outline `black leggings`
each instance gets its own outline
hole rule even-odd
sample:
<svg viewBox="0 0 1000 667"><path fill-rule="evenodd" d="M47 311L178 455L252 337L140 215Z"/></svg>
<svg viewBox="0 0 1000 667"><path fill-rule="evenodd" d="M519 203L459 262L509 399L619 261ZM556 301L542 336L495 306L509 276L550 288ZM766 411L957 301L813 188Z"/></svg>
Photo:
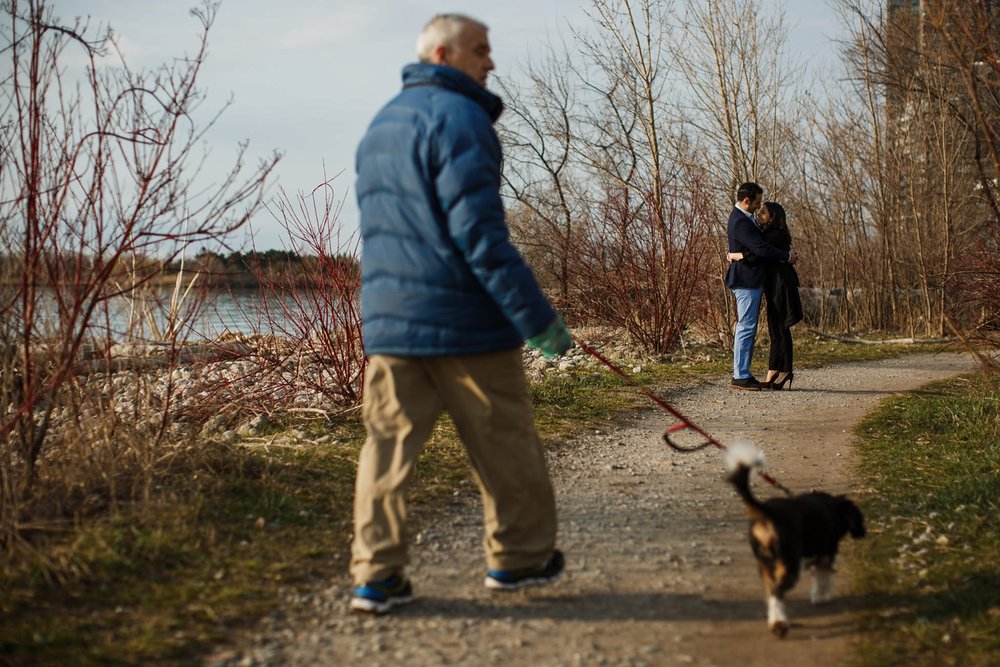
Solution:
<svg viewBox="0 0 1000 667"><path fill-rule="evenodd" d="M770 344L769 370L788 372L793 371L793 360L792 337L790 328L784 325L787 314L779 311L770 297L766 299L766 312Z"/></svg>

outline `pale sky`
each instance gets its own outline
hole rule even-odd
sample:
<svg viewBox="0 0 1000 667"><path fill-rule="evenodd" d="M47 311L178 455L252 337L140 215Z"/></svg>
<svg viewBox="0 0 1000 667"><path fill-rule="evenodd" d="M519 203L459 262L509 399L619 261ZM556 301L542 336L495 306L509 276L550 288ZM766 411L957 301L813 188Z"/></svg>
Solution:
<svg viewBox="0 0 1000 667"><path fill-rule="evenodd" d="M353 193L355 148L375 112L399 90L401 66L415 60L415 40L420 29L433 14L449 11L463 12L488 24L498 75L512 78L527 54L538 54L552 36L568 35L568 25L589 26L584 10L590 6L590 0L469 0L453 5L427 0L223 0L209 39L209 54L199 82L208 96L204 109L218 109L232 94L234 101L209 134L213 156L209 168L231 166L239 141L250 140L249 155L254 161L276 149L284 153L271 192L279 185L290 194L310 190L322 181L324 165L329 176L342 172L333 182L338 198L345 199L341 219L347 229L357 228L357 208ZM152 66L192 52L197 45L198 22L188 13L198 0L54 0L55 13L64 18L90 15L92 24L111 23L131 68ZM832 59L842 30L827 0L769 0L784 9L790 31L790 48L798 60L818 63ZM288 247L279 226L267 212L257 215L252 223L257 250Z"/></svg>

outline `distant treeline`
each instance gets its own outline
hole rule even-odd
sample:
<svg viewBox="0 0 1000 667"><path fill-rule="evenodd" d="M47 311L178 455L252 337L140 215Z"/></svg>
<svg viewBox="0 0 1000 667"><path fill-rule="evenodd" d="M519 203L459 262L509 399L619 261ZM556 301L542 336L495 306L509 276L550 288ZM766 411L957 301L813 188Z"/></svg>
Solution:
<svg viewBox="0 0 1000 667"><path fill-rule="evenodd" d="M140 280L158 283L173 283L180 272L191 275L198 274L203 285L223 287L253 287L268 283L276 283L297 287L321 286L331 281L339 282L358 277L360 270L357 258L350 256L321 257L280 250L221 253L203 249L196 256L167 262L145 256L120 257L111 270L119 282L126 282L133 275ZM108 269L107 260L84 255L63 252L45 257L32 268L26 267L23 257L7 253L0 255L0 284L18 283L26 271L32 270L43 275L43 280L53 285L79 282L76 277Z"/></svg>
<svg viewBox="0 0 1000 667"><path fill-rule="evenodd" d="M234 287L253 287L265 283L279 283L300 287L320 286L332 280L339 282L345 277L357 277L361 273L356 257L344 255L332 257L321 257L282 250L271 249L261 252L253 251L244 253L237 251L225 254L202 249L193 259L177 260L166 265L164 276L172 279L181 271L201 273L208 285Z"/></svg>

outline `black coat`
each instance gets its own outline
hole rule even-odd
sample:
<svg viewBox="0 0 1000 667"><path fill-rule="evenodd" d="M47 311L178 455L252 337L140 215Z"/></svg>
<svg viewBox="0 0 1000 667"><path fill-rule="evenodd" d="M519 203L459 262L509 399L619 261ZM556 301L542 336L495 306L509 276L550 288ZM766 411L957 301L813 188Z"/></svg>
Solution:
<svg viewBox="0 0 1000 667"><path fill-rule="evenodd" d="M764 292L769 302L783 318L785 327L790 327L803 319L803 312L799 289L799 279L794 266L785 262L778 262L766 260L760 260L765 268ZM787 231L770 228L764 230L763 236L766 242L783 250L789 250L791 246L791 238Z"/></svg>

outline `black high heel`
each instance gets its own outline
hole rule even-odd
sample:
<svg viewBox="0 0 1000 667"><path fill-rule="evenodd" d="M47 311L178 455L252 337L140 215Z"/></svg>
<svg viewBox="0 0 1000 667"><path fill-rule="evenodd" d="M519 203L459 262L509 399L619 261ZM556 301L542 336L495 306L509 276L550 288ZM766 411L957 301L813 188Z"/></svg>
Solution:
<svg viewBox="0 0 1000 667"><path fill-rule="evenodd" d="M780 374L780 372L775 372L774 375L771 375L771 371L768 371L768 375L765 381L760 383L762 388L767 389L771 389L773 382Z"/></svg>
<svg viewBox="0 0 1000 667"><path fill-rule="evenodd" d="M770 385L771 389L776 390L782 390L787 381L790 390L794 376L794 372L790 371L779 381L776 379L771 381Z"/></svg>

